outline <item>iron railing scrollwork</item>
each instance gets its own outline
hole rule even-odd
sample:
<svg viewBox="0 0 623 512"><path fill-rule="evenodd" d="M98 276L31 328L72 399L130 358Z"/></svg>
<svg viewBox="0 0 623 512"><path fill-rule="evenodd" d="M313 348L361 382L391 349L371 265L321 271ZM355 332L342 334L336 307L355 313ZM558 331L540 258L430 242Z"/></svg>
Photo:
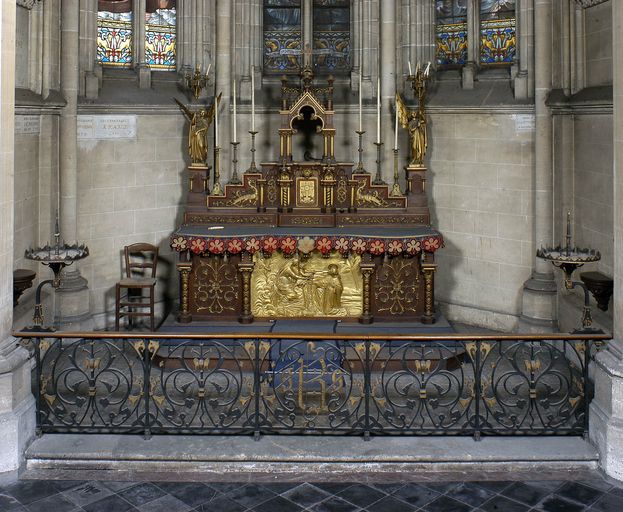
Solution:
<svg viewBox="0 0 623 512"><path fill-rule="evenodd" d="M585 435L588 430L587 404L590 400L589 363L596 346L611 338L605 335L487 336L434 335L426 336L223 335L165 334L157 335L110 333L15 333L32 349L36 362L34 390L38 432L88 432L160 434L185 433L208 434L262 434L293 433L381 435L470 435L477 439L482 435Z"/></svg>

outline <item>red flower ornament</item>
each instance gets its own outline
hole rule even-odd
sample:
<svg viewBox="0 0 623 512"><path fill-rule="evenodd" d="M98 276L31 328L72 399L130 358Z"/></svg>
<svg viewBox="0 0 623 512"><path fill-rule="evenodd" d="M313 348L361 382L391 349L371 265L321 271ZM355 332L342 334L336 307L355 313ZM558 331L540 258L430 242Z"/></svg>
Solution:
<svg viewBox="0 0 623 512"><path fill-rule="evenodd" d="M190 249L193 253L198 254L200 254L204 252L206 247L206 242L204 239L200 238L195 238L191 240L190 245Z"/></svg>
<svg viewBox="0 0 623 512"><path fill-rule="evenodd" d="M253 237L246 241L246 251L252 254L256 253L260 248L260 241Z"/></svg>
<svg viewBox="0 0 623 512"><path fill-rule="evenodd" d="M430 252L434 252L438 249L439 249L441 244L439 239L435 237L429 237L429 238L425 240L423 244L424 246L425 251Z"/></svg>
<svg viewBox="0 0 623 512"><path fill-rule="evenodd" d="M355 253L360 254L366 252L367 248L367 242L362 239L358 239L354 241L352 245L352 249Z"/></svg>
<svg viewBox="0 0 623 512"><path fill-rule="evenodd" d="M421 244L418 240L412 239L407 242L406 249L407 254L413 255L418 254L421 250Z"/></svg>
<svg viewBox="0 0 623 512"><path fill-rule="evenodd" d="M171 246L173 249L179 252L186 250L188 247L188 243L186 239L184 237L180 236L181 237L177 237L172 241Z"/></svg>
<svg viewBox="0 0 623 512"><path fill-rule="evenodd" d="M370 245L370 253L375 254L373 255L378 255L383 253L385 249L385 245L383 241L379 240L374 240Z"/></svg>
<svg viewBox="0 0 623 512"><path fill-rule="evenodd" d="M342 254L346 254L349 251L350 247L350 243L348 239L344 237L340 237L335 243L335 249Z"/></svg>
<svg viewBox="0 0 623 512"><path fill-rule="evenodd" d="M223 241L219 239L213 239L208 242L208 249L210 253L216 254L220 254L224 251L225 247L225 245Z"/></svg>
<svg viewBox="0 0 623 512"><path fill-rule="evenodd" d="M324 255L326 255L330 253L332 246L332 242L328 237L323 237L316 242L316 247L319 252Z"/></svg>
<svg viewBox="0 0 623 512"><path fill-rule="evenodd" d="M233 239L228 241L227 247L227 251L231 254L236 254L240 253L243 249L243 245L241 241L238 239Z"/></svg>
<svg viewBox="0 0 623 512"><path fill-rule="evenodd" d="M397 255L402 253L403 251L403 244L401 241L397 240L392 240L388 245L388 252L392 255Z"/></svg>
<svg viewBox="0 0 623 512"><path fill-rule="evenodd" d="M291 254L295 252L296 250L297 243L295 239L291 237L287 237L283 239L282 238L280 247L281 251L285 254Z"/></svg>
<svg viewBox="0 0 623 512"><path fill-rule="evenodd" d="M278 245L278 239L274 237L270 236L263 240L263 244L262 248L265 253L270 254L274 252L277 249Z"/></svg>

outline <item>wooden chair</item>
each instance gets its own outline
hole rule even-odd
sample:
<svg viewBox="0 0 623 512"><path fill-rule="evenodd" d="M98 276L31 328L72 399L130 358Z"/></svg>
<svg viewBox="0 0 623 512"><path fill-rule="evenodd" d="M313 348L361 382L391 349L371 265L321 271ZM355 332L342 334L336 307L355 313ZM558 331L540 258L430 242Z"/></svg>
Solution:
<svg viewBox="0 0 623 512"><path fill-rule="evenodd" d="M151 330L155 330L155 317L154 312L156 276L158 257L158 247L148 243L136 243L124 247L124 253L126 277L116 284L116 295L115 328L118 332L121 317L149 317ZM121 292L122 288L127 289L127 294L122 302ZM146 288L149 293L148 297L144 297L143 292ZM143 301L148 298L148 302Z"/></svg>

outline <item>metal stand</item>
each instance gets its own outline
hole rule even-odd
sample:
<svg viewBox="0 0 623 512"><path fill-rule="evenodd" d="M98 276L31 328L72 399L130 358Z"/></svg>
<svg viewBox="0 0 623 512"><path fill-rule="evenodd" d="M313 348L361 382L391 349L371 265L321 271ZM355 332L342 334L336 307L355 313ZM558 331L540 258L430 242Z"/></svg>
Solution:
<svg viewBox="0 0 623 512"><path fill-rule="evenodd" d="M394 197L400 197L403 195L398 181L399 177L398 168L399 153L399 149L396 148L393 150L394 154L394 167L393 186L389 196Z"/></svg>
<svg viewBox="0 0 623 512"><path fill-rule="evenodd" d="M242 183L238 176L238 171L237 146L241 143L237 142L231 142L232 147L233 149L232 153L233 157L232 156L233 170L232 175L228 183L234 185L238 185Z"/></svg>
<svg viewBox="0 0 623 512"><path fill-rule="evenodd" d="M251 156L251 162L249 167L246 172L251 173L257 173L258 169L256 165L255 156L256 151L255 144L255 139L256 135L260 132L251 130L249 132L251 136L251 150L250 148Z"/></svg>
<svg viewBox="0 0 623 512"><path fill-rule="evenodd" d="M220 182L220 147L214 147L215 154L214 159L214 186L211 195L218 196L223 195L223 191Z"/></svg>
<svg viewBox="0 0 623 512"><path fill-rule="evenodd" d="M376 159L377 169L376 174L374 179L372 183L374 185L384 185L386 184L382 178L381 173L381 161L382 155L381 155L383 143L379 141L374 143L377 147L377 161Z"/></svg>
<svg viewBox="0 0 623 512"><path fill-rule="evenodd" d="M356 174L370 174L364 169L363 162L363 135L367 132L359 130L356 130L357 135L358 133L359 143L358 152L359 156L358 160L358 164L355 170Z"/></svg>

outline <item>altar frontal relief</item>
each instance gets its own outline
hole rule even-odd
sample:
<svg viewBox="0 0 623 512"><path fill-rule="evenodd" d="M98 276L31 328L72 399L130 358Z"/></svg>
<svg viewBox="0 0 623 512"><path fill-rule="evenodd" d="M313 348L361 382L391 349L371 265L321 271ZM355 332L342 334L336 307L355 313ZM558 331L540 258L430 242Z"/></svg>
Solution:
<svg viewBox="0 0 623 512"><path fill-rule="evenodd" d="M259 254L254 255L255 268L251 279L252 297L252 312L255 317L354 317L361 315L363 307L363 279L360 269L361 257L355 254L345 258L338 253L325 257L315 253L308 257L285 257L280 253L275 253L269 259Z"/></svg>

